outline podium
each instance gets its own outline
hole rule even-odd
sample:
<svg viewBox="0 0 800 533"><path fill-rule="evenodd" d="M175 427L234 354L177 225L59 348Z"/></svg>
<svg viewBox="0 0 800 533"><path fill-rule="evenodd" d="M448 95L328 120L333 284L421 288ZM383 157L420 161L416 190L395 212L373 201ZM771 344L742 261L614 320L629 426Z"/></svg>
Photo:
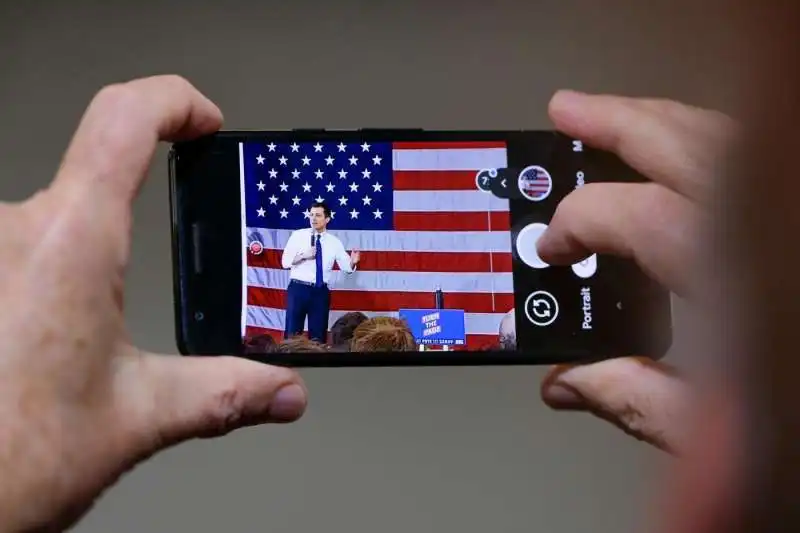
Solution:
<svg viewBox="0 0 800 533"><path fill-rule="evenodd" d="M450 347L466 345L465 310L449 309L399 309L398 317L406 321L420 351L424 351L429 347L439 346L445 351L449 351Z"/></svg>

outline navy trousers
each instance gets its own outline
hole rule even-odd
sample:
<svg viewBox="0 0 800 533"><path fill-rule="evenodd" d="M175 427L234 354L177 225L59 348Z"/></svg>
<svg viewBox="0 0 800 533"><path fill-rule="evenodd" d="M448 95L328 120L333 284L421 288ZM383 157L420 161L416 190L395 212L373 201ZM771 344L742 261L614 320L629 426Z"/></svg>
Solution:
<svg viewBox="0 0 800 533"><path fill-rule="evenodd" d="M285 339L303 333L305 319L308 318L308 324L309 338L326 344L329 317L330 291L327 286L316 287L291 280L287 290L287 301Z"/></svg>

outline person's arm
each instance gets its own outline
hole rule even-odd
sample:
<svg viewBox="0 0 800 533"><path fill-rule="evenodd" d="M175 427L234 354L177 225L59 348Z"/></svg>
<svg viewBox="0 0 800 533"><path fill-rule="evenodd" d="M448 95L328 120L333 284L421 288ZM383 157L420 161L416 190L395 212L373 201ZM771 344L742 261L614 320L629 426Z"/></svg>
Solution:
<svg viewBox="0 0 800 533"><path fill-rule="evenodd" d="M336 261L341 270L346 273L350 274L356 271L357 267L358 261L352 261L350 256L347 252L342 243L340 242L337 248Z"/></svg>
<svg viewBox="0 0 800 533"><path fill-rule="evenodd" d="M300 234L296 233L293 233L287 243L282 256L282 265L284 269L289 269L303 261L309 259L309 255L310 253L307 248L303 247L300 241Z"/></svg>

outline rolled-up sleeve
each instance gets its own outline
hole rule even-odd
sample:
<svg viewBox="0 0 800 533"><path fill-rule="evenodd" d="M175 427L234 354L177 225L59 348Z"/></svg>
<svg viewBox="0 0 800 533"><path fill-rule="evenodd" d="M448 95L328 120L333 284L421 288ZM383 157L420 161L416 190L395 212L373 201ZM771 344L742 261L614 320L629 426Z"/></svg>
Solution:
<svg viewBox="0 0 800 533"><path fill-rule="evenodd" d="M338 250L336 256L336 260L338 265L342 271L348 274L353 273L356 269L352 264L350 257L340 240L338 246Z"/></svg>
<svg viewBox="0 0 800 533"><path fill-rule="evenodd" d="M291 269L293 260L301 250L298 235L295 231L290 237L284 249L282 257L282 265L284 269Z"/></svg>

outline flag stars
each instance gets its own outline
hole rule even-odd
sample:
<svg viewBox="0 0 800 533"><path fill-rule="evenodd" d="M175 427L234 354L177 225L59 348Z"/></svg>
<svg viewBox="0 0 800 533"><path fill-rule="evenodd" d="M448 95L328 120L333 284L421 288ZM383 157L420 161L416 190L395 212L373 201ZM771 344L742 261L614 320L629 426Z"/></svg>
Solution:
<svg viewBox="0 0 800 533"><path fill-rule="evenodd" d="M255 205L251 205L249 214L266 224L270 220L280 228L306 225L311 216L310 204L328 202L341 213L330 212L331 219L340 216L336 223L354 228L374 226L382 228L391 221L392 212L384 203L392 197L383 195L384 187L388 195L392 193L391 177L383 175L390 170L392 161L379 145L370 142L343 139L325 142L313 140L306 142L289 140L285 141L266 142L250 153L250 168L255 174L250 182L251 191L256 190Z"/></svg>

